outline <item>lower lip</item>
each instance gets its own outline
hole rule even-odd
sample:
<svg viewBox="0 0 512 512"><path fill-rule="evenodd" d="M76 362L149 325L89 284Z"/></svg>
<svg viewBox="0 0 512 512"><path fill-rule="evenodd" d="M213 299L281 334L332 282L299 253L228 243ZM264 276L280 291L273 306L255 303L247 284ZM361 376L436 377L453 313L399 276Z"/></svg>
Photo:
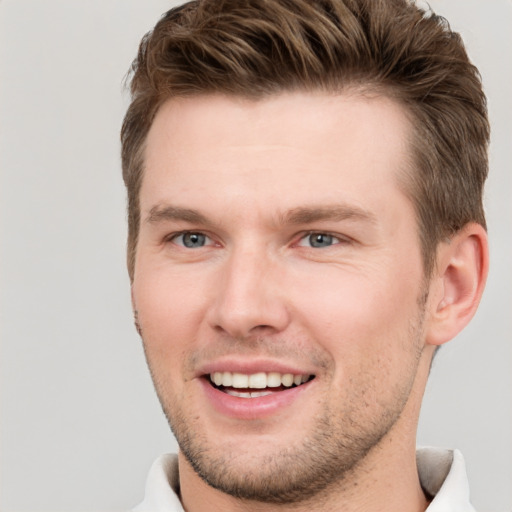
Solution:
<svg viewBox="0 0 512 512"><path fill-rule="evenodd" d="M201 378L200 381L207 398L218 413L235 418L249 420L263 418L281 412L283 408L291 406L311 385L312 381L306 383L296 387L276 392L266 396L251 398L244 398L232 396L212 386L206 378Z"/></svg>

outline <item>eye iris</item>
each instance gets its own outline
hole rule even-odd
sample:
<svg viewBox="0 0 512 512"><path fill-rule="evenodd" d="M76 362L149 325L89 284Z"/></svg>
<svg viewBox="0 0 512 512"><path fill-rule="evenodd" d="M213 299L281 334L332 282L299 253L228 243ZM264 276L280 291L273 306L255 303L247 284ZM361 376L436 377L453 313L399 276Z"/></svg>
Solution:
<svg viewBox="0 0 512 512"><path fill-rule="evenodd" d="M191 248L195 248L204 246L206 236L200 233L185 233L183 236L183 243L185 247Z"/></svg>
<svg viewBox="0 0 512 512"><path fill-rule="evenodd" d="M312 247L326 247L332 245L333 241L333 237L331 235L319 233L315 233L317 234L311 234L309 237L309 241Z"/></svg>

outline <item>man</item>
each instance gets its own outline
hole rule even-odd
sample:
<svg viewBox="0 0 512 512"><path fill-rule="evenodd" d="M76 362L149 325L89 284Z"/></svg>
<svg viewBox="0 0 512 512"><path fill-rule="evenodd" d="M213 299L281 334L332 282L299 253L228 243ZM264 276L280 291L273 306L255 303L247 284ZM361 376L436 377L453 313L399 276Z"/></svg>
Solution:
<svg viewBox="0 0 512 512"><path fill-rule="evenodd" d="M470 506L461 453L430 449L415 451L415 436L422 396L435 350L460 332L473 316L483 290L489 261L481 192L487 173L488 122L478 71L470 64L461 41L444 20L404 0L317 0L219 1L191 2L168 12L142 41L131 79L132 101L122 128L122 158L129 203L128 263L136 322L159 399L179 445L179 455L160 458L151 469L144 501L136 511L322 510L327 511L470 511Z"/></svg>

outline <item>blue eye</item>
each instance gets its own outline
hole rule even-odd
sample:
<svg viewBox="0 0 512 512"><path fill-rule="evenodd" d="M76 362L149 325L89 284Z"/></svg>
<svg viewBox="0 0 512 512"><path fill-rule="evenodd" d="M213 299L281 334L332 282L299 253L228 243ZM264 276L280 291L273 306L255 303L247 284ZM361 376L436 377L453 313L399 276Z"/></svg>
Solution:
<svg viewBox="0 0 512 512"><path fill-rule="evenodd" d="M323 248L331 246L340 242L339 238L332 235L325 233L317 232L315 233L311 233L303 237L300 241L298 245L300 246L316 248Z"/></svg>
<svg viewBox="0 0 512 512"><path fill-rule="evenodd" d="M309 235L308 240L311 246L316 248L327 247L334 243L334 236L322 233L316 233Z"/></svg>
<svg viewBox="0 0 512 512"><path fill-rule="evenodd" d="M172 240L179 245L182 245L187 248L199 248L204 247L209 239L206 235L198 232L186 232L178 235Z"/></svg>

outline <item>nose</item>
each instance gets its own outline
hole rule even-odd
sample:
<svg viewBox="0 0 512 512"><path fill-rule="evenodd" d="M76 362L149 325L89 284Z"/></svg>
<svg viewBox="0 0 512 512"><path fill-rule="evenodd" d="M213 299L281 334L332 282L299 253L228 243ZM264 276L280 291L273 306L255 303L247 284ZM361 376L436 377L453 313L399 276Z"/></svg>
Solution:
<svg viewBox="0 0 512 512"><path fill-rule="evenodd" d="M282 271L277 263L265 255L264 251L246 250L234 251L224 262L218 276L219 287L209 313L209 322L212 328L225 333L234 338L241 339L252 336L277 333L283 331L289 323L289 312L287 308L285 297L285 291L281 281Z"/></svg>

